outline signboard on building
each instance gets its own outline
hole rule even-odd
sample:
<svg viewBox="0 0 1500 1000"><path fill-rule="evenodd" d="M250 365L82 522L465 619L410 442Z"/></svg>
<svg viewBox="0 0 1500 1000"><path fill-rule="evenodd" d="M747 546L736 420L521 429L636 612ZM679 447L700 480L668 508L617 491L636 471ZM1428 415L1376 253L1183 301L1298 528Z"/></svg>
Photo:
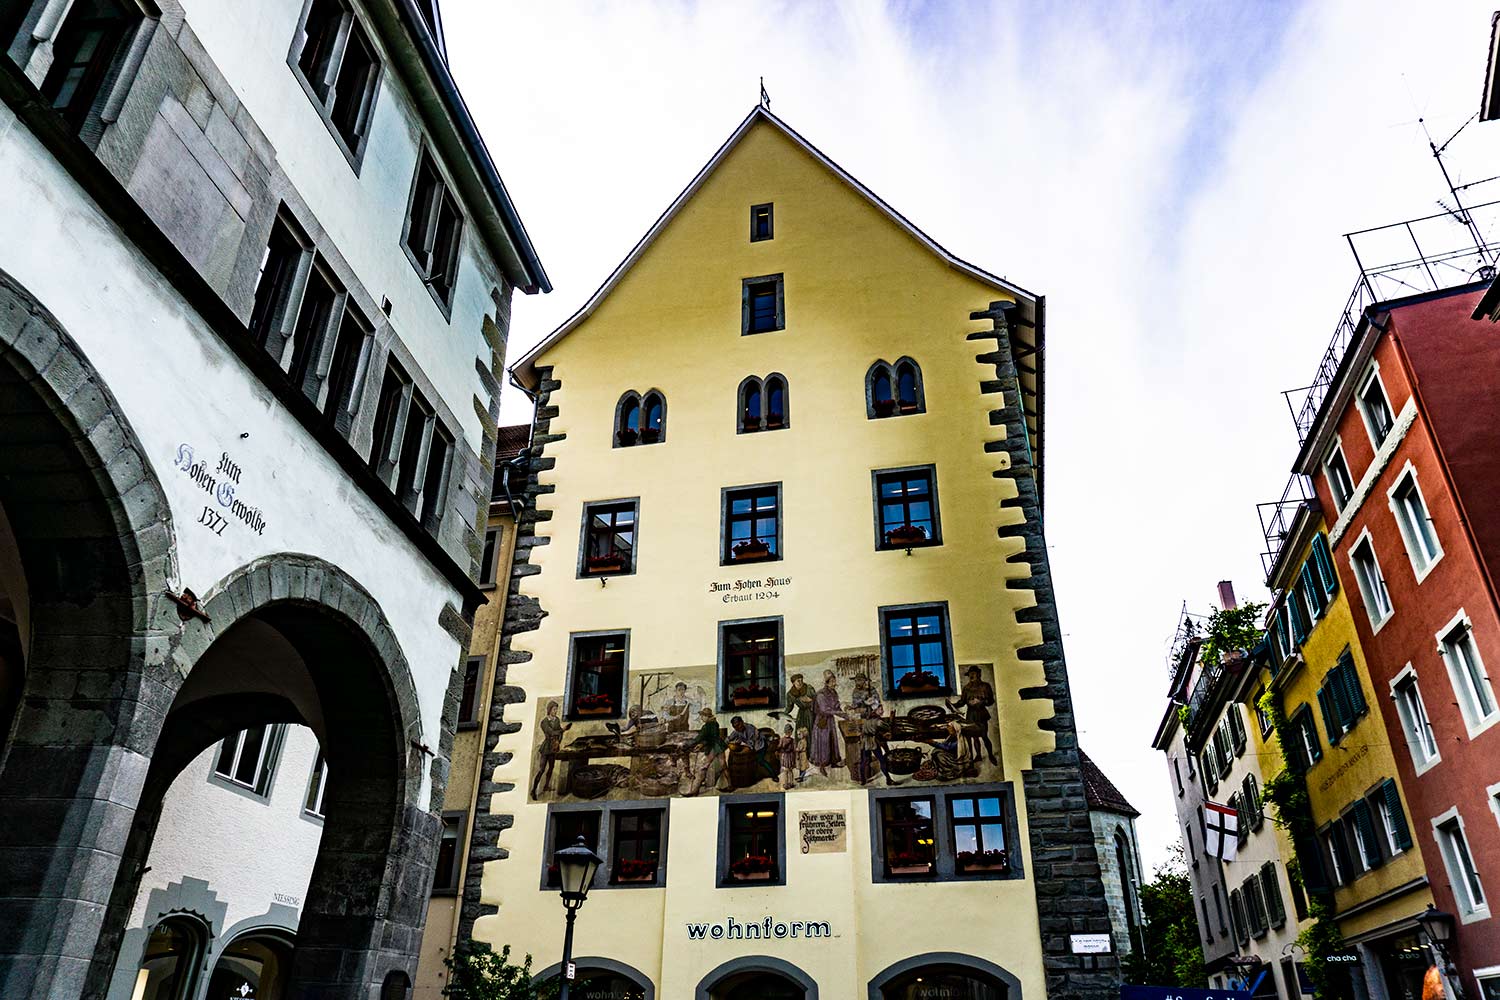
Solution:
<svg viewBox="0 0 1500 1000"><path fill-rule="evenodd" d="M1094 934L1070 934L1070 949L1073 954L1106 954L1111 952L1112 948L1111 936L1106 933L1098 933Z"/></svg>
<svg viewBox="0 0 1500 1000"><path fill-rule="evenodd" d="M843 853L847 851L847 815L845 810L799 811L799 836L802 854L821 853Z"/></svg>

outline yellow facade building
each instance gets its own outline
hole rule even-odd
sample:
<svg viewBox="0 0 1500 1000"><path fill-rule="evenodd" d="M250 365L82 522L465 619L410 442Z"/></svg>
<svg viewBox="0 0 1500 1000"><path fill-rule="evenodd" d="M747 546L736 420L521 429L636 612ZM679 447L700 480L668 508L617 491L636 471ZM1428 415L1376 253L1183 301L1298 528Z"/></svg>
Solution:
<svg viewBox="0 0 1500 1000"><path fill-rule="evenodd" d="M1268 583L1276 597L1268 613L1269 669L1262 671L1262 681L1285 715L1291 746L1281 748L1293 770L1304 774L1313 838L1294 845L1307 891L1331 900L1333 917L1347 949L1331 969L1356 1000L1384 1000L1423 995L1422 983L1431 959L1415 920L1432 900L1420 847L1415 841L1391 746L1380 718L1379 698L1398 695L1374 690L1358 638L1345 586L1329 556L1326 522L1315 501L1307 499L1291 511L1283 543L1273 548ZM1265 767L1268 778L1281 768Z"/></svg>
<svg viewBox="0 0 1500 1000"><path fill-rule="evenodd" d="M1109 925L1088 819L1040 516L1043 299L949 254L763 107L756 108L583 309L512 368L538 404L533 448L535 510L522 515L503 651L507 723L491 742L480 797L483 869L473 939L534 956L545 976L561 954L563 919L550 859L580 837L604 859L577 923L575 996L703 997L1104 997L1118 990L1113 955L1078 954L1108 943Z"/></svg>

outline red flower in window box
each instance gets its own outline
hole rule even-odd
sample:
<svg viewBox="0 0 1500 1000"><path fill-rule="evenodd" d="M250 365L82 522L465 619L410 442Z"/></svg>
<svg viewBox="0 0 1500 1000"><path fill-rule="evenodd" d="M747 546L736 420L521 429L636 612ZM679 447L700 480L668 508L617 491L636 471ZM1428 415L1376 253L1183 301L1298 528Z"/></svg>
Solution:
<svg viewBox="0 0 1500 1000"><path fill-rule="evenodd" d="M731 863L730 868L730 875L738 880L770 880L775 868L775 861L771 857L760 855L748 855Z"/></svg>
<svg viewBox="0 0 1500 1000"><path fill-rule="evenodd" d="M575 714L584 715L605 715L614 714L615 710L613 698L609 695L604 693L582 695L577 699L574 706Z"/></svg>
<svg viewBox="0 0 1500 1000"><path fill-rule="evenodd" d="M607 555L589 556L586 562L587 570L592 573L620 572L625 570L626 566L625 558L618 553L611 553Z"/></svg>
<svg viewBox="0 0 1500 1000"><path fill-rule="evenodd" d="M742 424L743 430L747 432L758 431L761 427L761 418L747 410L742 417Z"/></svg>
<svg viewBox="0 0 1500 1000"><path fill-rule="evenodd" d="M731 692L730 699L733 706L737 708L746 707L766 706L770 705L775 693L771 688L752 685L746 685L735 689Z"/></svg>
<svg viewBox="0 0 1500 1000"><path fill-rule="evenodd" d="M887 545L900 547L924 544L928 539L926 529L920 526L910 525L904 525L886 532Z"/></svg>
<svg viewBox="0 0 1500 1000"><path fill-rule="evenodd" d="M617 431L617 440L620 446L631 446L637 443L638 433L635 429L625 428Z"/></svg>
<svg viewBox="0 0 1500 1000"><path fill-rule="evenodd" d="M885 400L875 400L873 404L873 408L877 417L887 417L895 413L896 401L892 399Z"/></svg>
<svg viewBox="0 0 1500 1000"><path fill-rule="evenodd" d="M737 542L731 549L732 560L737 562L746 561L751 561L769 558L771 554L769 546L764 542L756 540Z"/></svg>
<svg viewBox="0 0 1500 1000"><path fill-rule="evenodd" d="M1003 850L995 849L984 851L959 851L956 857L958 871L963 872L986 871L1009 871L1008 854Z"/></svg>
<svg viewBox="0 0 1500 1000"><path fill-rule="evenodd" d="M651 882L655 880L657 872L657 862L652 860L622 858L616 862L615 877L615 882Z"/></svg>
<svg viewBox="0 0 1500 1000"><path fill-rule="evenodd" d="M896 851L887 855L887 862L890 874L927 874L933 872L933 862L931 856L922 852Z"/></svg>
<svg viewBox="0 0 1500 1000"><path fill-rule="evenodd" d="M911 693L943 690L943 685L936 675L927 671L919 670L904 675L897 686L902 693Z"/></svg>
<svg viewBox="0 0 1500 1000"><path fill-rule="evenodd" d="M657 442L660 438L661 432L660 428L648 427L641 430L639 435L641 443L648 444Z"/></svg>
<svg viewBox="0 0 1500 1000"><path fill-rule="evenodd" d="M778 429L785 426L784 416L779 413L772 413L766 419L766 429Z"/></svg>

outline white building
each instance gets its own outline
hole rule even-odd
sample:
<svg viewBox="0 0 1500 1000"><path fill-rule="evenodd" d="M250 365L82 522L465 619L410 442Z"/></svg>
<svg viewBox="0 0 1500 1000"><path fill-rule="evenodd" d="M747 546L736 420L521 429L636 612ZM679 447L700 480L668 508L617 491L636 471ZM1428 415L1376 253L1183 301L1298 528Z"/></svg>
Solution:
<svg viewBox="0 0 1500 1000"><path fill-rule="evenodd" d="M511 291L549 291L548 280L447 70L436 3L407 0L20 0L0 11L0 314L0 812L0 997L104 998L117 974L132 979L155 938L182 938L181 954L141 1000L184 1000L201 994L210 956L247 952L233 937L245 913L297 927L290 960L258 994L361 996L410 982L438 846L441 805L479 567ZM312 743L288 735L269 808L189 810L206 832L184 835L175 782L203 789L211 755L227 736L269 725L304 725L326 752L329 771L312 883L256 900L203 878L224 908L188 906L187 836L206 853L233 837L251 868L294 848L260 826L299 822Z"/></svg>

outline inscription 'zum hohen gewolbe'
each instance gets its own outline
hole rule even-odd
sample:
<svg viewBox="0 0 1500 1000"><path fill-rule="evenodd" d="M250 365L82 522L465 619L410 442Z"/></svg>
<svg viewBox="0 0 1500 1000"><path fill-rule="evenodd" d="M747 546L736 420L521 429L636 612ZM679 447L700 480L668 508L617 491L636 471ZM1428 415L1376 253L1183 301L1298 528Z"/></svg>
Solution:
<svg viewBox="0 0 1500 1000"><path fill-rule="evenodd" d="M173 463L188 479L210 496L213 502L204 506L197 522L220 536L229 522L224 512L242 522L259 535L263 535L266 524L262 511L237 497L242 470L225 451L221 451L216 468L211 473L206 462L195 459L195 451L192 445L184 442L179 445Z"/></svg>

